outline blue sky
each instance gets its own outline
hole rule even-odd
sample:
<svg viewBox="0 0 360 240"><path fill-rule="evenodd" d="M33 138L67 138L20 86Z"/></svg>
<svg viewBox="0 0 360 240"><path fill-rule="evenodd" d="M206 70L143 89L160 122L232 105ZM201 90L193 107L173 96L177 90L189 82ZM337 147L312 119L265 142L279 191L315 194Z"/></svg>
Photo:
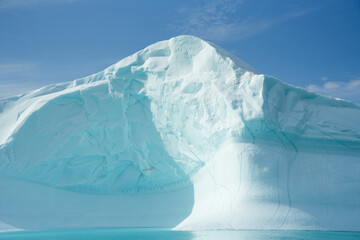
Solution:
<svg viewBox="0 0 360 240"><path fill-rule="evenodd" d="M283 81L319 93L360 103L360 0L262 0L197 0L141 0L124 1L106 0L0 0L0 98L11 96L49 84L68 81L100 71L121 59L153 43L183 34L191 34L212 42L235 54L262 73L274 76Z"/></svg>

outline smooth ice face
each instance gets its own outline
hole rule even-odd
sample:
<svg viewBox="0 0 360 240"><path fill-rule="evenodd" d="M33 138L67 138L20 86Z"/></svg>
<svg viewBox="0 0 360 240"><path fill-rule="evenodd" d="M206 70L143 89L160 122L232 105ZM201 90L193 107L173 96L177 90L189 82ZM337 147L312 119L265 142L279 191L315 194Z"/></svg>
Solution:
<svg viewBox="0 0 360 240"><path fill-rule="evenodd" d="M72 82L48 86L19 96L0 100L0 188L12 194L0 194L0 221L22 228L37 228L107 226L167 226L185 229L247 228L360 230L360 205L358 198L360 191L360 107L352 103L320 96L283 83L272 77L260 74L245 63L218 47L192 36L180 36L150 46L120 61L101 72ZM33 194L28 203L25 199L29 190Z"/></svg>

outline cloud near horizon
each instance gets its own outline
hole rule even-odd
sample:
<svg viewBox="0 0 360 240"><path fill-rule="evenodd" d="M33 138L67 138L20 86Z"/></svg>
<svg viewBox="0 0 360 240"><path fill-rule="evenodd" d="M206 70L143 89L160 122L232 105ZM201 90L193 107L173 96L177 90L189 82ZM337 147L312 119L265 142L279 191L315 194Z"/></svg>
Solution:
<svg viewBox="0 0 360 240"><path fill-rule="evenodd" d="M317 85L313 84L307 86L306 89L309 91L317 93L323 95L325 95L350 101L360 104L360 79L356 79L348 82L332 81L328 81L321 85Z"/></svg>

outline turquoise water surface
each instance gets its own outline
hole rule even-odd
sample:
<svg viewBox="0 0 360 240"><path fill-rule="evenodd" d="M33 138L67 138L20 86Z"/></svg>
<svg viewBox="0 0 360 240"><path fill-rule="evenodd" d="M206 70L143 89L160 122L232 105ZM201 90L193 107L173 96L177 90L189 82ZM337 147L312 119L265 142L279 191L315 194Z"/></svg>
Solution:
<svg viewBox="0 0 360 240"><path fill-rule="evenodd" d="M98 229L77 229L55 230L33 231L20 231L16 232L0 233L0 239L47 240L120 240L124 239L129 240L201 240L232 240L234 239L239 240L244 239L265 240L302 239L332 239L336 240L341 239L360 239L360 232L341 232L319 231L276 231L254 230L228 230L206 231L171 231L170 229L154 228L100 228Z"/></svg>

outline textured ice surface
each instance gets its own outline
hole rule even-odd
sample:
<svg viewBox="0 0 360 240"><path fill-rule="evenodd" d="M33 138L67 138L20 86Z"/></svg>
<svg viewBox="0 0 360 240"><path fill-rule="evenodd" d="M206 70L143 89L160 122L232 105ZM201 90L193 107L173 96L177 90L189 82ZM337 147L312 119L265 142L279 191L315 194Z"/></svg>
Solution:
<svg viewBox="0 0 360 240"><path fill-rule="evenodd" d="M191 36L181 36L154 44L122 60L99 73L71 82L48 86L22 95L0 101L0 221L22 228L134 226L165 226L186 229L244 228L360 230L360 107L352 103L317 95L296 87L285 84L274 78L258 73L245 63L216 46Z"/></svg>

